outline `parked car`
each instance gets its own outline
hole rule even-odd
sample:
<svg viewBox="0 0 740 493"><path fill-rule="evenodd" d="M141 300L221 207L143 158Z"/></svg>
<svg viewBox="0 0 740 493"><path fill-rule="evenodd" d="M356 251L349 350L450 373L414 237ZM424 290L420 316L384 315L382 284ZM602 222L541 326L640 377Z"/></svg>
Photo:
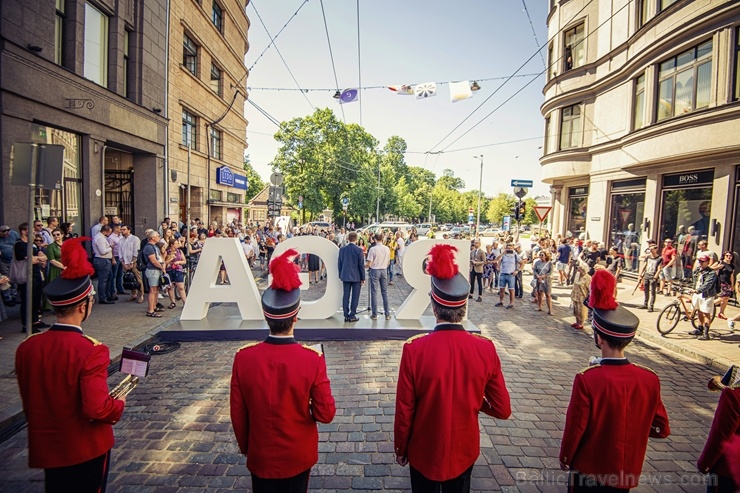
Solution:
<svg viewBox="0 0 740 493"><path fill-rule="evenodd" d="M418 235L421 236L426 236L428 233L433 227L433 225L429 223L421 223L414 226Z"/></svg>
<svg viewBox="0 0 740 493"><path fill-rule="evenodd" d="M492 237L499 236L501 232L498 228L488 228L480 233L481 236L486 237Z"/></svg>

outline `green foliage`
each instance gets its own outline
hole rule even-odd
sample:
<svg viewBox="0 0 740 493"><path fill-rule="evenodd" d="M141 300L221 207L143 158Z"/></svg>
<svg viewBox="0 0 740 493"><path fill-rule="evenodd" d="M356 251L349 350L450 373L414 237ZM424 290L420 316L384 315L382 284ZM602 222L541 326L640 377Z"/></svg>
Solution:
<svg viewBox="0 0 740 493"><path fill-rule="evenodd" d="M539 219L534 211L534 207L537 206L537 202L534 197L529 197L524 199L525 205L525 216L523 220L522 219L522 224L529 224L527 225L535 224L539 224Z"/></svg>
<svg viewBox="0 0 740 493"><path fill-rule="evenodd" d="M504 215L512 215L512 209L515 205L517 201L516 197L512 195L504 193L501 193L489 201L486 216L491 223L501 225Z"/></svg>
<svg viewBox="0 0 740 493"><path fill-rule="evenodd" d="M248 187L245 196L245 203L248 202L262 190L266 186L266 182L263 181L251 164L249 155L244 156L244 168L248 183Z"/></svg>

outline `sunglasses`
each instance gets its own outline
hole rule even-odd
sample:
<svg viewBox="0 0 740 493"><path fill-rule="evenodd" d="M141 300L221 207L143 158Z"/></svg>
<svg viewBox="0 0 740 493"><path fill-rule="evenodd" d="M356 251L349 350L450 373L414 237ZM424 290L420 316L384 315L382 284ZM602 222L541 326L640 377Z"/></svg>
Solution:
<svg viewBox="0 0 740 493"><path fill-rule="evenodd" d="M63 236L59 233L53 233L52 237L53 236L56 237L61 236Z"/></svg>
<svg viewBox="0 0 740 493"><path fill-rule="evenodd" d="M43 243L43 240L41 239L35 239L34 242Z"/></svg>

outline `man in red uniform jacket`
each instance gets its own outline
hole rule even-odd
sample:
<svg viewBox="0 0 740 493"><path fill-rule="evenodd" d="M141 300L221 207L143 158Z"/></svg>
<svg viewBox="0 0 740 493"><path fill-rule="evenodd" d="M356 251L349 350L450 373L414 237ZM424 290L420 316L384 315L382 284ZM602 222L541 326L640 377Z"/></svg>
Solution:
<svg viewBox="0 0 740 493"><path fill-rule="evenodd" d="M431 491L468 492L473 465L480 453L478 413L483 412L498 419L507 419L511 413L510 400L494 344L490 339L467 332L460 323L465 316L469 285L454 263L454 248L449 245L437 245L432 249L427 271L432 277L432 305L438 323L432 333L414 336L404 344L398 379L394 431L396 462L402 466L409 464L412 489L415 493Z"/></svg>
<svg viewBox="0 0 740 493"><path fill-rule="evenodd" d="M705 446L697 464L698 470L703 473L710 473L714 476L708 484L707 493L733 493L740 489L740 371L737 366L732 366L723 378L715 377L708 383L710 390L721 392L717 408Z"/></svg>
<svg viewBox="0 0 740 493"><path fill-rule="evenodd" d="M634 337L639 321L633 314L617 304L614 298L616 279L607 270L597 270L592 279L590 299L593 310L593 327L595 343L602 355L598 363L581 371L576 375L568 408L560 453L561 468L571 470L569 492L592 491L624 492L638 485L649 437L664 438L670 434L667 414L661 399L659 378L652 370L629 362L624 355L624 349Z"/></svg>
<svg viewBox="0 0 740 493"><path fill-rule="evenodd" d="M273 258L269 268L274 280L262 296L263 310L271 333L264 342L247 344L238 351L233 364L230 400L232 425L241 452L247 456L247 467L251 473L253 492L290 493L307 492L310 470L318 460L318 437L317 422L330 423L334 417L336 410L322 353L310 347L296 343L293 334L300 302L300 280L293 259L298 253L294 250L288 250L283 255Z"/></svg>
<svg viewBox="0 0 740 493"><path fill-rule="evenodd" d="M58 321L47 332L31 336L21 343L16 352L16 369L24 410L28 423L29 453L29 466L33 468L45 468L46 493L66 492L97 493L105 491L111 449L114 443L112 426L121 418L126 398L114 399L109 396L107 381L110 358L108 348L93 338L83 335L80 325L89 316L94 300L92 284L88 275L94 271L87 261L85 251L78 243L86 238L66 241L62 249L62 261L68 268L45 288L45 292L54 310ZM82 259L75 265L69 250L80 250Z"/></svg>

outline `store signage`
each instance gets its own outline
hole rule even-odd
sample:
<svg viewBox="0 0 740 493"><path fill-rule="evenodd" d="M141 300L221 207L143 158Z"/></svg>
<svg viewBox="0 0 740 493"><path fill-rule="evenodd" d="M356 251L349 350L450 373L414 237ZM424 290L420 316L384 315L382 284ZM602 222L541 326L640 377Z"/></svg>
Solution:
<svg viewBox="0 0 740 493"><path fill-rule="evenodd" d="M216 169L216 183L222 185L230 186L234 186L234 174L228 166L221 166Z"/></svg>
<svg viewBox="0 0 740 493"><path fill-rule="evenodd" d="M575 196L588 195L588 191L589 187L587 186L582 186L580 187L573 187L569 188L569 196Z"/></svg>
<svg viewBox="0 0 740 493"><path fill-rule="evenodd" d="M201 320L207 317L210 304L216 302L231 302L237 304L242 320L263 320L259 290L244 255L242 247L237 238L213 238L206 242L200 255L197 272L193 277L186 303L181 314L180 320ZM457 249L455 258L461 272L466 273L470 271L469 244L468 240L445 240L430 239L411 243L405 250L402 268L404 280L412 287L411 292L395 314L398 320L419 320L430 303L431 277L422 271L421 266L434 245L441 243L454 245ZM333 317L342 305L343 282L339 279L338 264L338 249L333 242L319 236L302 236L288 239L275 246L274 257L291 248L302 254L312 254L318 256L324 263L327 273L327 285L324 295L317 301L301 301L300 318L306 320L321 320ZM230 284L216 285L222 261L229 275ZM309 289L308 273L301 274L302 290Z"/></svg>
<svg viewBox="0 0 740 493"><path fill-rule="evenodd" d="M240 189L243 190L247 190L248 188L248 182L247 177L242 175L237 174L233 174L233 184L234 188Z"/></svg>
<svg viewBox="0 0 740 493"><path fill-rule="evenodd" d="M712 184L714 171L712 170L708 170L706 171L698 171L687 173L668 175L663 176L663 187L681 187L697 185Z"/></svg>

